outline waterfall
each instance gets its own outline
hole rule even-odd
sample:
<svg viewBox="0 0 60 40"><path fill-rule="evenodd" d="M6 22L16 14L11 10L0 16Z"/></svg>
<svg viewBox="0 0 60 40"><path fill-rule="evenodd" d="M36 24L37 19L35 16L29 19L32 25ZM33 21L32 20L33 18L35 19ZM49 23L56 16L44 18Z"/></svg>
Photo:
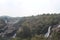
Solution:
<svg viewBox="0 0 60 40"><path fill-rule="evenodd" d="M7 23L7 20L5 20L5 23Z"/></svg>
<svg viewBox="0 0 60 40"><path fill-rule="evenodd" d="M16 33L15 33L12 38L15 38L16 37Z"/></svg>
<svg viewBox="0 0 60 40"><path fill-rule="evenodd" d="M49 26L47 33L46 32L45 37L48 37L50 33L51 26Z"/></svg>
<svg viewBox="0 0 60 40"><path fill-rule="evenodd" d="M60 26L60 25L58 25L58 29Z"/></svg>

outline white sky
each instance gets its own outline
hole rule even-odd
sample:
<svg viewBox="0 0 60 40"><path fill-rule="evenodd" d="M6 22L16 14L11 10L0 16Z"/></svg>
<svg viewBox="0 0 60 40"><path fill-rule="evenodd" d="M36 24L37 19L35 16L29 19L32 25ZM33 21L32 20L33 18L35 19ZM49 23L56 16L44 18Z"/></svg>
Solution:
<svg viewBox="0 0 60 40"><path fill-rule="evenodd" d="M59 13L60 11L60 0L0 0L0 16L4 15L16 17L17 16L21 16L19 17L23 16L27 16L40 14L45 13L53 13L51 12L56 13L54 12Z"/></svg>

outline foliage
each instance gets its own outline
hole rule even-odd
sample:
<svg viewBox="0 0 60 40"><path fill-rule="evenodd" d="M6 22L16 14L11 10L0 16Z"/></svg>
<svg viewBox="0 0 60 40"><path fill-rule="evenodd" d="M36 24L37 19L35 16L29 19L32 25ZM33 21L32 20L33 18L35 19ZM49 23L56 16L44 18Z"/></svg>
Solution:
<svg viewBox="0 0 60 40"><path fill-rule="evenodd" d="M15 28L17 24L20 28L22 30L20 31L18 30L16 37L17 38L13 38L10 40L48 40L48 39L44 37L44 34L48 31L48 27L51 26L53 29L54 27L54 25L59 25L60 23L60 14L45 14L41 15L33 16L25 17L16 24L14 26ZM60 32L52 32L52 36L51 40L59 40L60 38ZM0 23L0 27L1 29L1 24L3 24L5 22L1 20ZM42 35L41 36L41 34L42 34ZM49 38L49 40L50 40L50 39Z"/></svg>

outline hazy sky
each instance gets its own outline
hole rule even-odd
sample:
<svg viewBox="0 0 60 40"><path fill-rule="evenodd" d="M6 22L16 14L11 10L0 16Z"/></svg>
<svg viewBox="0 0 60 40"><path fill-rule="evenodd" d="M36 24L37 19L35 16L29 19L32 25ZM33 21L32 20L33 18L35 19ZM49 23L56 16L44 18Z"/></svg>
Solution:
<svg viewBox="0 0 60 40"><path fill-rule="evenodd" d="M59 13L60 11L60 0L0 0L0 16L4 15L13 16L13 17L16 16L24 16L35 15L45 13L53 13L51 12L56 13L54 12Z"/></svg>

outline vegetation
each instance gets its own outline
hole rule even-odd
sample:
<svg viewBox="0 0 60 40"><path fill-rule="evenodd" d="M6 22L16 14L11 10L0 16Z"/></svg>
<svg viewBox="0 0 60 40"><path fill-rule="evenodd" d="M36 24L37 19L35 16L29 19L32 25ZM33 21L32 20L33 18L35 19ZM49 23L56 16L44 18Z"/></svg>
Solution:
<svg viewBox="0 0 60 40"><path fill-rule="evenodd" d="M6 25L4 20L2 19L0 19L0 29L4 27Z"/></svg>
<svg viewBox="0 0 60 40"><path fill-rule="evenodd" d="M48 38L43 37L45 36L41 37L40 35L42 34L43 36L47 31L49 26L52 26L51 30L53 28L54 28L55 25L59 25L60 23L60 14L45 14L36 16L25 17L24 21L21 22L23 23L19 25L23 28L20 28L23 30L19 32L17 32L17 36L15 37L19 37L25 40L26 39L27 40L27 39L30 40L48 40ZM56 35L55 37L55 33L53 33L55 38L56 36L57 37ZM38 35L40 37L35 36ZM54 37L53 40L55 40L55 39ZM18 25L20 23L19 21ZM36 37L37 37L37 38L36 39ZM28 38L29 38L30 39L28 39ZM56 40L57 40L57 39L56 38ZM51 40L52 40L52 39L51 39Z"/></svg>
<svg viewBox="0 0 60 40"><path fill-rule="evenodd" d="M59 40L60 38L60 31L56 31L52 30L52 29L53 28L55 28L55 24L57 28L57 24L58 26L60 23L60 14L42 14L44 15L31 16L27 17L23 17L22 20L21 20L13 26L17 26L15 25L19 26L19 30L15 33L17 34L16 37L17 38L11 38L11 40ZM48 38L44 37L44 36L48 30L48 27L51 26L52 28L51 29L52 32L49 34L53 36L51 37L49 36Z"/></svg>

